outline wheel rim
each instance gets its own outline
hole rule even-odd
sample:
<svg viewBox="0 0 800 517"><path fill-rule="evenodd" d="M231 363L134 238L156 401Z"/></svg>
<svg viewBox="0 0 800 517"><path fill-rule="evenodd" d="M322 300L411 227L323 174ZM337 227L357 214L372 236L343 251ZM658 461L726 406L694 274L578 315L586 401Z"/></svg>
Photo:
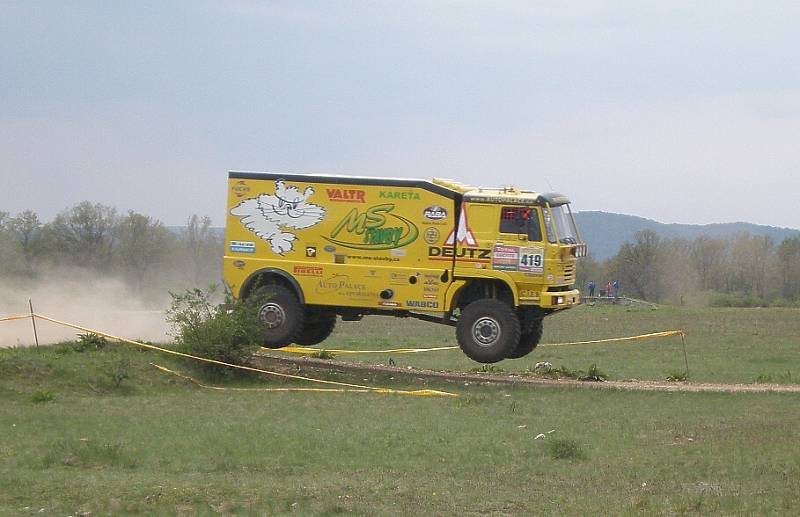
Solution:
<svg viewBox="0 0 800 517"><path fill-rule="evenodd" d="M482 347L489 347L494 345L499 339L501 332L499 323L494 319L490 317L482 317L475 321L472 327L472 333L476 343Z"/></svg>
<svg viewBox="0 0 800 517"><path fill-rule="evenodd" d="M285 313L281 306L274 303L267 303L260 308L258 316L260 320L265 324L268 329L273 329L282 325L285 320Z"/></svg>

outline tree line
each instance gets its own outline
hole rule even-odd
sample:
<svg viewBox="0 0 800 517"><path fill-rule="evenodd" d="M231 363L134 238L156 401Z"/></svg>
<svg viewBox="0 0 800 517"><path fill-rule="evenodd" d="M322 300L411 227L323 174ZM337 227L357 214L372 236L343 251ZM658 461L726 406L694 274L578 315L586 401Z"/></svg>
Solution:
<svg viewBox="0 0 800 517"><path fill-rule="evenodd" d="M0 278L36 278L53 272L76 267L96 275L122 278L135 292L144 293L206 285L220 282L225 237L213 228L209 217L194 215L187 218L186 227L172 231L157 219L132 211L120 214L112 207L85 201L60 212L49 222L42 222L36 212L27 209L15 215L0 211ZM777 245L768 237L742 233L728 238L664 239L651 230L637 232L634 241L623 244L616 255L602 262L589 256L580 260L577 283L582 289L592 280L602 286L608 281L619 280L622 294L659 303L704 303L745 306L800 305L800 236L787 238Z"/></svg>
<svg viewBox="0 0 800 517"><path fill-rule="evenodd" d="M75 268L86 270L96 275L117 277L125 281L134 292L143 293L154 290L219 283L224 244L223 237L211 227L211 219L206 216L192 215L187 219L185 227L177 231L167 228L160 220L132 211L122 214L112 207L85 201L59 212L50 222L43 222L35 211L26 210L14 215L0 211L0 277L21 279L38 277Z"/></svg>
<svg viewBox="0 0 800 517"><path fill-rule="evenodd" d="M664 239L650 229L635 233L634 241L623 244L616 255L604 261L596 261L590 255L579 264L578 286L585 286L591 279L603 284L607 279L617 279L620 283L622 292L631 297L662 303L708 303L719 306L800 306L800 236L790 237L777 244L770 237L740 233L727 238L698 237L694 240L680 239Z"/></svg>

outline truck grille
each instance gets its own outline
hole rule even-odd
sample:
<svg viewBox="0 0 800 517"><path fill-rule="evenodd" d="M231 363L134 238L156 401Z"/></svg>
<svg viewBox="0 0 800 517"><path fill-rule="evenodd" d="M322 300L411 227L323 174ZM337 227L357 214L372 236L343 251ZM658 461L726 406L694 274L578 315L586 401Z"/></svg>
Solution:
<svg viewBox="0 0 800 517"><path fill-rule="evenodd" d="M574 263L572 264L563 264L564 277L564 281L569 284L574 284L576 276L576 268Z"/></svg>

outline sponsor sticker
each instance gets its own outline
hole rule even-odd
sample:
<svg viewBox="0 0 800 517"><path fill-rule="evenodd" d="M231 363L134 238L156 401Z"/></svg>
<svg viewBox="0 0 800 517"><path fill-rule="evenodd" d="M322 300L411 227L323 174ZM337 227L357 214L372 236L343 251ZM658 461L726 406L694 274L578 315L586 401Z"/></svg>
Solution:
<svg viewBox="0 0 800 517"><path fill-rule="evenodd" d="M317 255L317 251L316 247L312 246L307 246L305 250L306 257L311 258L315 258Z"/></svg>
<svg viewBox="0 0 800 517"><path fill-rule="evenodd" d="M294 274L300 276L322 276L323 272L323 268L319 266L309 266L295 265L293 269Z"/></svg>
<svg viewBox="0 0 800 517"><path fill-rule="evenodd" d="M499 245L495 245L493 252L492 263L492 269L507 271L518 271L520 259L519 247Z"/></svg>
<svg viewBox="0 0 800 517"><path fill-rule="evenodd" d="M536 274L543 274L544 268L544 249L540 247L526 247L524 248L520 248L519 261L519 271Z"/></svg>
<svg viewBox="0 0 800 517"><path fill-rule="evenodd" d="M245 181L240 180L232 186L232 190L238 199L242 197L250 192L250 187L246 185Z"/></svg>
<svg viewBox="0 0 800 517"><path fill-rule="evenodd" d="M428 253L429 260L441 260L452 261L453 257L460 261L479 262L489 262L492 254L492 250L487 248L457 248L447 247L429 246Z"/></svg>
<svg viewBox="0 0 800 517"><path fill-rule="evenodd" d="M416 300L408 300L404 303L407 307L420 308L430 309L434 309L439 307L439 303L434 301Z"/></svg>
<svg viewBox="0 0 800 517"><path fill-rule="evenodd" d="M477 241L469 225L467 218L467 213L463 206L462 207L457 228L453 229L445 240L445 245L454 245L454 244L472 247L477 247L478 245Z"/></svg>
<svg viewBox="0 0 800 517"><path fill-rule="evenodd" d="M378 194L380 199L410 200L419 200L420 196L418 192L414 191L382 191Z"/></svg>
<svg viewBox="0 0 800 517"><path fill-rule="evenodd" d="M381 301L377 303L379 304L377 305L388 307L398 307L399 303L398 302L390 301Z"/></svg>
<svg viewBox="0 0 800 517"><path fill-rule="evenodd" d="M410 220L394 212L396 206L392 204L384 204L369 207L362 211L355 207L334 227L329 236L322 237L337 246L361 250L388 250L403 247L415 241L419 233L417 226Z"/></svg>
<svg viewBox="0 0 800 517"><path fill-rule="evenodd" d="M315 288L316 294L329 294L336 293L340 295L352 298L370 298L378 296L377 291L370 291L366 284L355 281L348 275L335 274L327 278L319 280Z"/></svg>
<svg viewBox="0 0 800 517"><path fill-rule="evenodd" d="M255 254L255 243L251 241L230 241L229 243L230 251L234 253L242 253Z"/></svg>
<svg viewBox="0 0 800 517"><path fill-rule="evenodd" d="M336 202L365 203L365 190L351 189L329 188L325 190L329 201Z"/></svg>
<svg viewBox="0 0 800 517"><path fill-rule="evenodd" d="M429 220L436 221L444 219L447 217L447 210L443 207L436 205L425 208L423 212L424 217Z"/></svg>
<svg viewBox="0 0 800 517"><path fill-rule="evenodd" d="M233 262L233 266L238 269L244 269L246 262L242 260L236 260Z"/></svg>
<svg viewBox="0 0 800 517"><path fill-rule="evenodd" d="M435 244L439 241L440 237L440 233L438 229L434 227L429 227L424 230L423 235L424 241L428 244Z"/></svg>
<svg viewBox="0 0 800 517"><path fill-rule="evenodd" d="M229 214L238 217L245 228L269 244L269 248L274 254L282 256L293 251L297 235L293 231L313 227L325 219L326 209L309 201L316 191L310 186L300 191L300 186L288 185L282 180L276 180L274 193L263 192L255 197L241 199L239 204L229 210ZM255 252L242 249L237 252L250 253Z"/></svg>
<svg viewBox="0 0 800 517"><path fill-rule="evenodd" d="M408 275L404 273L392 272L390 275L390 284L395 285L404 285L408 284Z"/></svg>

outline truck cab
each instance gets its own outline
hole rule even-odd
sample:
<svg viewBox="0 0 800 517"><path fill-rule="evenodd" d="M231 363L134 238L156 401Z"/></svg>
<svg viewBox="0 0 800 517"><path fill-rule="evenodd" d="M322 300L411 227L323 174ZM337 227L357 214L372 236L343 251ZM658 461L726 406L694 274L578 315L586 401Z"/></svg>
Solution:
<svg viewBox="0 0 800 517"><path fill-rule="evenodd" d="M578 290L574 288L577 259L586 254L586 246L582 243L566 197L556 193L542 194L518 191L512 188L471 190L464 194L459 230L461 237L455 241L455 265L454 274L456 278L490 277L499 279L511 286L515 306L535 306L543 310L554 310L571 307L580 302ZM476 248L490 252L482 254L492 259L474 260L475 253L467 250Z"/></svg>

